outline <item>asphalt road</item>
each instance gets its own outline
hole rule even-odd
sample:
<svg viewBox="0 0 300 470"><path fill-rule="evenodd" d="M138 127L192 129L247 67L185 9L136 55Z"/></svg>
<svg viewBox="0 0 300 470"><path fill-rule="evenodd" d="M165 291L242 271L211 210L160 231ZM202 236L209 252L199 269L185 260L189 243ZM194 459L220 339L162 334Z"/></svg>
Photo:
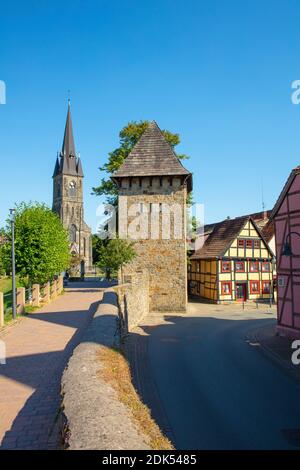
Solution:
<svg viewBox="0 0 300 470"><path fill-rule="evenodd" d="M168 317L166 323L148 329L147 361L148 373L154 379L161 404L170 427L176 449L185 450L194 449L297 449L290 439L300 438L300 384L295 382L279 368L258 351L257 347L248 345L245 338L249 330L263 326L275 320L259 312L228 312L215 313L211 311L197 315L194 310L192 315Z"/></svg>

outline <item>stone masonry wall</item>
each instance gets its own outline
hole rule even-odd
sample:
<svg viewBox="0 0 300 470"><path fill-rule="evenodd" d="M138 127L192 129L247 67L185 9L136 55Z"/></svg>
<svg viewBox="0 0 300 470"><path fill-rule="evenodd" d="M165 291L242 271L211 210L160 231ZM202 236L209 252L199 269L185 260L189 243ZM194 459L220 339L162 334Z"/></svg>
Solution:
<svg viewBox="0 0 300 470"><path fill-rule="evenodd" d="M124 228L120 218L126 204L130 215L130 205L143 203L148 211L148 224L146 228L149 238L133 240L135 244L136 258L124 268L124 275L147 269L149 273L149 304L150 311L185 311L187 303L187 276L186 243L186 199L187 193L186 188L181 178L177 177L170 178L166 177L160 178L155 177L151 178L132 178L131 182L127 179L122 180L122 186L119 190L119 230ZM182 209L179 219L171 215L170 238L163 238L162 231L164 224L163 214L159 212L159 228L156 239L151 238L151 207L155 204L166 204L170 206L176 204ZM175 234L179 224L182 228L181 238ZM135 218L133 213L128 218L128 227ZM133 239L128 235L122 238Z"/></svg>
<svg viewBox="0 0 300 470"><path fill-rule="evenodd" d="M129 331L134 327L139 324L140 320L149 313L149 275L147 269L142 272L125 276L124 283L119 285L114 288L118 296L119 315L125 332Z"/></svg>

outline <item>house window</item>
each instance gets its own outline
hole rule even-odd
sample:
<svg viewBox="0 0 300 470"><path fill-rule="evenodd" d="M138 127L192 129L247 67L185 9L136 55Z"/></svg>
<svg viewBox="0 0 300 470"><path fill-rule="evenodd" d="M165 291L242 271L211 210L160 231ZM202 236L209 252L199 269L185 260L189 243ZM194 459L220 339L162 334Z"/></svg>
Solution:
<svg viewBox="0 0 300 470"><path fill-rule="evenodd" d="M253 294L259 294L260 292L260 285L259 281L250 281L250 293Z"/></svg>
<svg viewBox="0 0 300 470"><path fill-rule="evenodd" d="M271 285L270 281L263 281L262 286L262 293L265 294L270 294L271 290Z"/></svg>
<svg viewBox="0 0 300 470"><path fill-rule="evenodd" d="M222 261L221 266L222 273L226 273L231 271L231 262L229 261Z"/></svg>
<svg viewBox="0 0 300 470"><path fill-rule="evenodd" d="M235 264L235 271L238 272L245 272L245 265L244 261L236 261Z"/></svg>
<svg viewBox="0 0 300 470"><path fill-rule="evenodd" d="M262 271L265 272L270 272L270 263L268 262L263 262L262 265Z"/></svg>
<svg viewBox="0 0 300 470"><path fill-rule="evenodd" d="M231 282L221 282L221 289L222 295L231 295L232 291L232 287Z"/></svg>
<svg viewBox="0 0 300 470"><path fill-rule="evenodd" d="M246 248L247 248L250 249L248 248L252 249L253 244L252 240L246 240Z"/></svg>
<svg viewBox="0 0 300 470"><path fill-rule="evenodd" d="M245 240L242 239L238 239L238 247L240 248L244 248L245 244Z"/></svg>
<svg viewBox="0 0 300 470"><path fill-rule="evenodd" d="M250 272L258 272L259 270L259 262L257 261L252 261L250 262L250 266L249 268Z"/></svg>
<svg viewBox="0 0 300 470"><path fill-rule="evenodd" d="M254 240L254 248L256 249L260 249L260 240Z"/></svg>

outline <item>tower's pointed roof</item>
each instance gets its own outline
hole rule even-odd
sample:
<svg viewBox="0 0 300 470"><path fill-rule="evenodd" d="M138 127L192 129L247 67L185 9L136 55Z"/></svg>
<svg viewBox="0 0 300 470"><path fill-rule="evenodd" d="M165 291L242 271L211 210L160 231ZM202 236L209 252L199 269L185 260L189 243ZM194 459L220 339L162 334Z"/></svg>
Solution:
<svg viewBox="0 0 300 470"><path fill-rule="evenodd" d="M186 169L183 166L170 145L166 140L156 122L152 120L132 150L119 169L113 173L112 178L115 179L126 177L159 176L186 176L189 180L189 187L191 187L191 173Z"/></svg>
<svg viewBox="0 0 300 470"><path fill-rule="evenodd" d="M60 169L60 165L58 156L57 156L54 170L53 177L53 178L59 174Z"/></svg>
<svg viewBox="0 0 300 470"><path fill-rule="evenodd" d="M77 175L79 176L83 176L83 171L81 161L81 160L78 156L77 163Z"/></svg>
<svg viewBox="0 0 300 470"><path fill-rule="evenodd" d="M65 128L62 149L60 153L60 161L57 159L54 171L53 178L59 174L63 174L75 176L83 176L82 166L80 159L76 157L76 153L73 133L71 112L70 105L70 101L69 101Z"/></svg>
<svg viewBox="0 0 300 470"><path fill-rule="evenodd" d="M74 140L73 134L72 123L71 113L70 106L70 101L68 101L68 109L65 128L63 143L62 148L62 154L67 156L71 156L75 157L76 155Z"/></svg>

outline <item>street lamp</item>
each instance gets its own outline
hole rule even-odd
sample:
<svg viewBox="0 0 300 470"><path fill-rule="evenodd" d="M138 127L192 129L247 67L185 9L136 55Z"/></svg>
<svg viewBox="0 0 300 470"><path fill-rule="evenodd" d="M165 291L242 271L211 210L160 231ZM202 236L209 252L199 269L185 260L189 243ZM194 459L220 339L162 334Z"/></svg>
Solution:
<svg viewBox="0 0 300 470"><path fill-rule="evenodd" d="M11 249L12 273L12 311L13 319L16 319L17 314L16 313L16 285L15 264L15 220L14 216L15 212L15 209L10 209L11 232L11 244L12 242Z"/></svg>
<svg viewBox="0 0 300 470"><path fill-rule="evenodd" d="M297 232L296 232L293 231L288 233L285 239L284 246L282 251L282 255L285 256L289 256L289 257L293 256L293 255L291 247L291 235L296 235L300 237L300 234Z"/></svg>

